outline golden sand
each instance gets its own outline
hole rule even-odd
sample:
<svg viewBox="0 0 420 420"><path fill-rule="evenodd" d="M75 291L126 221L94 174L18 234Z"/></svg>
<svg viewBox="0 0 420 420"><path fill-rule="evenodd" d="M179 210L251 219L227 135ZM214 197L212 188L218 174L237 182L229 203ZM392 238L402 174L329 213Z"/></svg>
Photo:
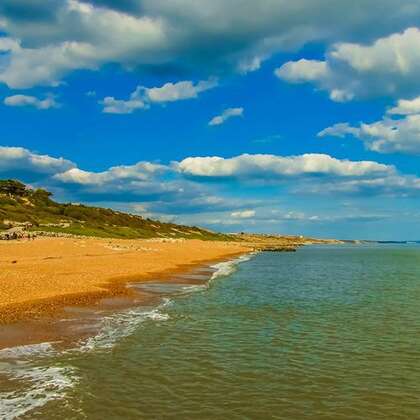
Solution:
<svg viewBox="0 0 420 420"><path fill-rule="evenodd" d="M64 305L86 303L96 298L128 293L124 285L130 280L140 281L162 273L179 270L183 266L202 263L213 260L223 259L249 251L248 247L237 243L227 242L215 242L195 240L176 240L172 241L154 240L123 240L88 238L84 239L62 238L42 238L34 241L20 241L0 242L0 322L7 322L18 319L34 317L47 312L55 311Z"/></svg>

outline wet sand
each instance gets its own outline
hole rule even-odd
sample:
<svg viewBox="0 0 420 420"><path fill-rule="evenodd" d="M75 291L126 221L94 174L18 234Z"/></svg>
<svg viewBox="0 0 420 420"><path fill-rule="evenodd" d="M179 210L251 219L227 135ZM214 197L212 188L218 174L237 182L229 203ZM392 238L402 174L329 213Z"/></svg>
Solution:
<svg viewBox="0 0 420 420"><path fill-rule="evenodd" d="M91 238L81 239L59 238L43 238L32 241L20 241L0 242L0 323L4 325L19 321L26 321L55 314L70 306L88 305L109 298L124 297L139 300L139 294L126 286L128 282L148 281L167 278L168 274L187 270L193 266L217 260L227 259L250 251L248 247L242 244L227 242L214 242L194 240L115 240Z"/></svg>

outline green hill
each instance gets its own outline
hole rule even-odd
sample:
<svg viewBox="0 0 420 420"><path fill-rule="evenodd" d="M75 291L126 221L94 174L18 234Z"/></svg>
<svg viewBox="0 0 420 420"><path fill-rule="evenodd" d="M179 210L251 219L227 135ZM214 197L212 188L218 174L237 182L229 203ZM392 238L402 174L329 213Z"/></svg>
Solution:
<svg viewBox="0 0 420 420"><path fill-rule="evenodd" d="M236 240L232 236L212 232L202 228L185 226L169 223L165 223L109 209L68 203L64 204L58 203L51 199L52 194L46 190L40 189L33 190L21 182L14 180L0 180L0 231L15 226L26 224L28 230L55 232L98 237L123 238L150 238L155 237L200 239L209 240Z"/></svg>

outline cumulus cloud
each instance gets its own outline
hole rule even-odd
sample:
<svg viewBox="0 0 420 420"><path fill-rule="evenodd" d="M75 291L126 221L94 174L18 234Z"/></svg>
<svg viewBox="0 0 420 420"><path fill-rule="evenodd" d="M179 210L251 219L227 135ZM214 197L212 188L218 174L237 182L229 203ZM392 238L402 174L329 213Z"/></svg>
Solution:
<svg viewBox="0 0 420 420"><path fill-rule="evenodd" d="M37 21L28 19L23 22L16 16L12 16L4 9L3 28L8 35L9 51L6 64L0 71L0 80L13 88L27 88L37 85L57 85L65 75L74 70L81 69L94 70L106 62L119 62L128 66L135 61L141 62L143 57L151 65L154 61L159 62L158 54L154 54L154 48L162 49L167 40L160 20L144 16L139 17L121 13L110 9L100 8L73 0L67 0L60 2L54 1L53 13L45 20Z"/></svg>
<svg viewBox="0 0 420 420"><path fill-rule="evenodd" d="M360 128L354 127L352 126L348 123L337 123L332 126L326 128L321 131L316 135L319 137L329 137L327 136L343 138L347 136L348 135L352 135L356 137L359 136L360 132Z"/></svg>
<svg viewBox="0 0 420 420"><path fill-rule="evenodd" d="M102 100L98 102L103 106L103 112L113 114L129 114L133 112L138 109L144 109L148 107L148 106L143 100L139 98L133 92L128 100L124 100L116 99L113 97L106 97Z"/></svg>
<svg viewBox="0 0 420 420"><path fill-rule="evenodd" d="M58 191L67 199L80 202L128 203L132 202L143 203L155 202L164 203L169 208L171 204L177 203L180 207L191 206L193 202L209 196L207 189L203 186L173 175L170 166L145 161L130 165L122 165L113 167L101 172L88 171L80 168L73 162L68 160L39 154L20 147L0 147L0 178L11 178L29 182L35 186L41 186L54 191ZM217 207L213 199L213 206ZM210 206L209 200L206 206Z"/></svg>
<svg viewBox="0 0 420 420"><path fill-rule="evenodd" d="M276 0L235 0L227 2L223 0L179 0L175 2L160 0L126 0L117 2L108 0L50 0L46 1L22 0L2 0L0 7L0 21L2 32L7 35L0 42L0 48L8 49L0 71L0 81L14 88L26 88L36 85L53 85L59 83L69 72L79 69L94 70L107 63L118 63L128 69L144 66L148 68L167 67L189 70L198 68L204 73L212 74L217 70L233 69L243 72L257 70L263 61L279 51L289 51L310 42L334 42L345 39L363 42L401 30L418 23L420 16L420 6L417 0L380 0L344 2L332 2L323 0L283 2ZM380 8L381 20L377 20L377 12Z"/></svg>
<svg viewBox="0 0 420 420"><path fill-rule="evenodd" d="M59 106L55 99L52 95L48 96L44 99L40 99L34 96L31 96L18 94L16 95L9 96L4 99L4 104L8 106L17 107L22 107L29 106L34 107L40 110L46 110L51 108L55 108Z"/></svg>
<svg viewBox="0 0 420 420"><path fill-rule="evenodd" d="M281 209L267 209L254 219L255 221L273 224L281 222L315 223L322 223L353 222L372 222L382 220L390 216L383 214L364 214L366 213L358 214L316 214L295 210L285 211Z"/></svg>
<svg viewBox="0 0 420 420"><path fill-rule="evenodd" d="M57 158L32 152L26 149L19 147L4 147L0 146L0 172L3 176L13 172L19 173L23 172L34 175L42 175L46 176L53 175L57 173L69 170L75 167L74 163L63 158Z"/></svg>
<svg viewBox="0 0 420 420"><path fill-rule="evenodd" d="M99 200L111 202L147 202L148 209L174 214L178 212L211 211L226 209L226 200L221 200L206 188L217 188L229 178L245 184L258 180L274 182L281 184L292 192L314 194L321 190L325 193L339 192L352 193L376 189L387 194L394 188L399 192L416 191L420 182L417 178L400 175L394 167L370 161L354 162L336 159L326 155L305 155L286 157L270 155L242 155L228 159L210 157L194 158L187 158L180 162L173 162L170 166L148 162L112 167L105 171L99 172L86 171L75 166L51 175L49 180L55 185L59 185L83 200ZM255 210L245 209L243 203L233 202L228 205L236 210L231 213L232 218L250 218L255 216ZM203 181L210 178L214 181L207 186Z"/></svg>
<svg viewBox="0 0 420 420"><path fill-rule="evenodd" d="M388 115L383 116L382 120L371 123L361 123L356 126L352 126L348 123L339 123L325 129L318 133L318 137L325 137L330 136L342 138L349 135L354 137L362 141L367 149L381 153L397 153L420 154L420 100L417 98L412 100L399 100L396 106L388 110ZM401 117L393 118L389 115L397 115Z"/></svg>
<svg viewBox="0 0 420 420"><path fill-rule="evenodd" d="M265 154L244 154L232 158L212 157L189 157L176 164L178 170L182 173L189 176L206 178L267 179L308 175L323 175L343 177L359 177L390 173L394 172L394 167L371 161L358 161L340 160L324 154L306 154L295 156L281 156Z"/></svg>
<svg viewBox="0 0 420 420"><path fill-rule="evenodd" d="M42 181L46 186L59 187L75 195L79 198L90 200L94 197L97 199L106 197L109 201L131 200L135 197L155 197L163 194L172 195L183 194L185 186L182 180L168 181L161 178L169 170L168 166L150 162L139 162L133 165L122 165L113 167L101 172L88 171L78 168L75 163L63 158L56 158L46 155L41 155L19 147L0 147L0 177L6 177L19 178L27 182L35 180ZM187 190L194 194L194 188L190 186Z"/></svg>
<svg viewBox="0 0 420 420"><path fill-rule="evenodd" d="M138 109L148 109L152 103L164 103L197 98L200 93L217 86L217 82L214 78L207 81L200 81L195 84L191 81L182 81L175 83L167 83L160 87L147 88L139 85L131 94L128 100L115 99L114 97L107 97L98 102L104 106L103 113L126 114L131 113Z"/></svg>
<svg viewBox="0 0 420 420"><path fill-rule="evenodd" d="M256 213L255 210L243 210L239 211L236 211L231 213L231 217L236 218L243 219L252 218L254 217Z"/></svg>
<svg viewBox="0 0 420 420"><path fill-rule="evenodd" d="M103 205L122 210L136 210L149 217L156 216L170 220L207 225L215 223L240 227L285 223L321 222L325 220L325 215L307 215L297 211L271 211L279 204L272 194L260 195L255 199L252 194L255 188L254 180L261 180L260 186L270 186L284 199L299 195L309 196L314 194L318 197L361 196L419 197L420 191L420 179L413 175L400 174L394 167L374 162L352 162L333 158L327 155L306 155L286 157L269 155L243 155L231 158L187 158L180 162L165 164L143 161L130 165L115 166L102 171L89 171L68 160L39 154L19 147L0 147L0 177L20 179L37 187L43 187L55 192L58 199ZM236 186L226 180L232 179L241 184L241 193L235 196ZM210 177L213 182L204 182Z"/></svg>
<svg viewBox="0 0 420 420"><path fill-rule="evenodd" d="M54 178L66 183L72 183L84 185L103 185L116 180L131 180L146 181L168 170L168 168L164 165L147 162L140 162L133 165L125 165L112 167L105 171L101 172L91 172L82 170L78 168L72 168L67 171L55 175Z"/></svg>
<svg viewBox="0 0 420 420"><path fill-rule="evenodd" d="M74 194L89 200L104 200L112 202L120 202L124 201L129 202L137 200L158 200L165 196L170 200L174 200L174 197L187 195L194 194L195 190L190 185L188 194L185 192L186 188L186 184L181 180L168 180L163 177L171 169L167 166L150 162L139 162L133 165L124 165L112 167L105 171L99 172L88 171L75 167L63 172L57 173L51 177L51 181L66 188Z"/></svg>
<svg viewBox="0 0 420 420"><path fill-rule="evenodd" d="M243 116L244 110L244 108L240 107L236 107L238 108L228 108L223 111L221 115L218 115L214 117L210 120L209 125L212 126L220 125L224 123L229 119L233 117L239 117Z"/></svg>
<svg viewBox="0 0 420 420"><path fill-rule="evenodd" d="M218 212L211 214L188 215L188 218L179 219L184 223L189 223L192 219L196 224L208 226L216 230L224 230L227 228L231 231L248 231L251 229L258 232L266 231L271 233L276 232L288 233L294 235L307 231L307 227L333 226L332 235L336 237L337 233L337 226L345 224L350 224L353 230L357 226L379 222L391 219L391 215L380 211L371 213L357 211L347 212L341 212L337 214L326 213L322 212L318 213L309 213L299 210L286 210L279 208L265 207L267 208L261 208L258 214L250 218L243 218L233 217L232 213L222 212ZM366 229L365 225L362 229Z"/></svg>
<svg viewBox="0 0 420 420"><path fill-rule="evenodd" d="M355 180L370 182L380 179L394 177L394 180L408 179L406 175L400 175L393 166L387 165L372 161L352 161L336 159L328 155L316 154L307 154L295 156L257 155L245 154L230 158L212 157L190 157L178 162L167 165L145 161L130 165L115 166L100 172L87 171L80 168L73 162L63 158L57 158L36 153L20 147L0 147L0 173L23 170L34 173L41 174L55 183L72 186L95 188L112 191L116 186L120 189L138 188L142 183L160 182L170 184L180 192L186 192L185 188L200 188L201 183L199 178L222 178L222 182L227 178L242 180L270 179L295 180L304 177L326 181L337 180L351 182Z"/></svg>
<svg viewBox="0 0 420 420"><path fill-rule="evenodd" d="M337 194L350 195L354 194L368 197L383 195L393 197L398 197L417 196L420 192L420 178L413 175L403 175L395 173L390 175L361 179L339 179L331 180L327 183L319 183L305 184L299 187L295 190L297 193L323 195Z"/></svg>
<svg viewBox="0 0 420 420"><path fill-rule="evenodd" d="M327 63L323 61L315 60L301 59L295 62L292 61L286 63L281 67L276 69L275 72L276 76L280 78L289 82L294 83L315 82L323 79L328 76L329 69Z"/></svg>
<svg viewBox="0 0 420 420"><path fill-rule="evenodd" d="M420 94L420 85L418 81L418 75L420 71L420 29L412 27L399 33L395 33L378 39L371 43L336 43L327 53L324 61L303 59L286 63L276 70L275 74L280 78L290 83L312 83L318 88L327 91L331 99L339 102L352 100L354 98L364 98L376 96L382 96L401 97L407 95Z"/></svg>
<svg viewBox="0 0 420 420"><path fill-rule="evenodd" d="M388 110L387 113L393 115L403 115L420 114L420 96L410 100L402 99L398 100L397 106L394 107Z"/></svg>
<svg viewBox="0 0 420 420"><path fill-rule="evenodd" d="M140 88L144 93L145 97L151 102L157 102L162 103L197 98L199 93L208 90L217 86L217 81L214 79L206 81L199 81L196 85L191 81L183 81L175 83L167 83L160 87L148 88Z"/></svg>
<svg viewBox="0 0 420 420"><path fill-rule="evenodd" d="M178 195L178 197L173 197L169 200L165 199L148 202L143 204L143 210L150 214L169 215L175 218L181 215L188 214L188 219L183 223L191 225L195 223L193 215L203 215L204 219L208 214L213 214L219 212L228 212L240 208L248 204L248 200L241 200L223 197L202 189L195 188L194 194L190 195L186 192L186 196ZM253 201L250 205L256 205ZM200 225L204 222L200 220Z"/></svg>

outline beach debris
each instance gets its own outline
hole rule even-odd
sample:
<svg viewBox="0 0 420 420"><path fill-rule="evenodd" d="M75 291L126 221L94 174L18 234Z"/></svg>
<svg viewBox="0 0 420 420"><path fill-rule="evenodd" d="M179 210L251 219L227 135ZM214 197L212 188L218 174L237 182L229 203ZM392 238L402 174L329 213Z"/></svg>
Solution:
<svg viewBox="0 0 420 420"><path fill-rule="evenodd" d="M0 233L0 240L7 240L28 239L34 239L37 235L33 232L26 231L24 227L14 227L1 232Z"/></svg>

